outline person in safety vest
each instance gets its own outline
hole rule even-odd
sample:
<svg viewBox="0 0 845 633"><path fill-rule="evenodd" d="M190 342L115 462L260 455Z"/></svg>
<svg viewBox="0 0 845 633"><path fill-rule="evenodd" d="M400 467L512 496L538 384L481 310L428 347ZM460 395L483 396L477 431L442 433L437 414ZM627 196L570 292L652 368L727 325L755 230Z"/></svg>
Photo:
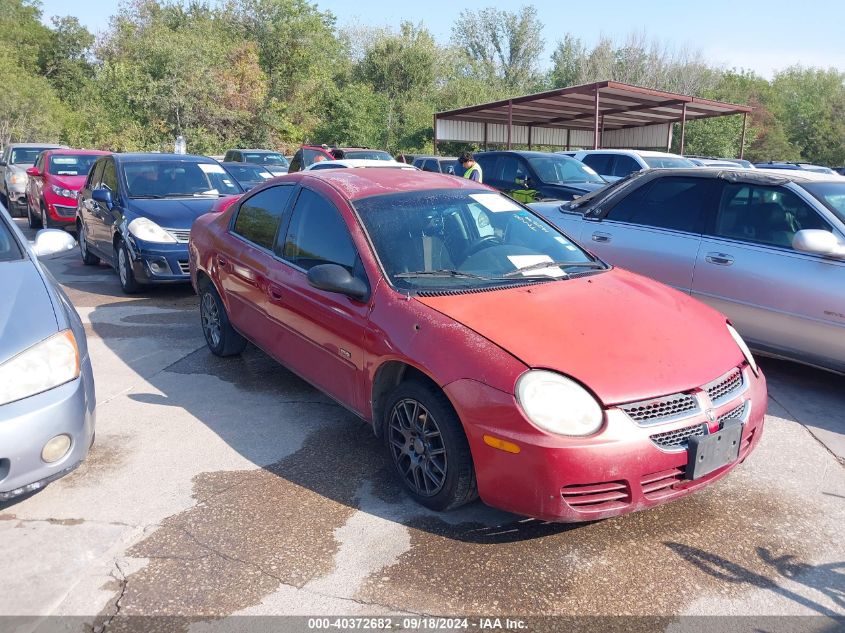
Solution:
<svg viewBox="0 0 845 633"><path fill-rule="evenodd" d="M464 172L463 177L481 183L483 176L481 166L474 161L473 153L468 152L464 152L459 156L458 161L462 166L465 171Z"/></svg>

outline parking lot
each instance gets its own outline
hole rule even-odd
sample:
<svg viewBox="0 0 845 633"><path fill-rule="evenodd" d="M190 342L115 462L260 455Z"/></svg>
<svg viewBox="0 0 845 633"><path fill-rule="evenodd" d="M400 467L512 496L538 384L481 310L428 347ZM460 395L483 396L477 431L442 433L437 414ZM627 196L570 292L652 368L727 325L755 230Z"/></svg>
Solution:
<svg viewBox="0 0 845 633"><path fill-rule="evenodd" d="M0 534L6 554L0 614L76 616L114 626L130 616L327 615L425 614L474 616L625 615L844 616L845 608L845 378L790 363L760 359L770 385L769 414L760 448L724 479L694 495L652 510L589 524L549 524L497 512L479 503L440 516L410 502L399 488L382 445L361 421L249 345L242 357L219 359L206 350L193 291L185 286L156 288L132 297L124 296L110 267L84 267L76 250L46 261L85 322L97 385L97 434L92 452L78 470L33 496L0 507ZM803 619L804 630L834 630L829 619ZM20 630L36 629L39 620L21 620Z"/></svg>

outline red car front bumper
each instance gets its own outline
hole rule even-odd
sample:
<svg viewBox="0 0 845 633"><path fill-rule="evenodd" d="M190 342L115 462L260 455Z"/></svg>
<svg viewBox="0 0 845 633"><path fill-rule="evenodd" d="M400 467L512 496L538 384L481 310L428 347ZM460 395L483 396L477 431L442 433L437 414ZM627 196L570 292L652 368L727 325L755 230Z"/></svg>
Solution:
<svg viewBox="0 0 845 633"><path fill-rule="evenodd" d="M460 380L446 386L445 390L464 424L475 464L480 497L488 505L522 515L558 522L578 522L605 518L652 507L687 495L718 479L747 458L760 441L767 404L766 381L761 373L758 379L746 365L743 369L744 384L738 393L712 407L703 405L697 413L675 421L653 424L637 423L620 408L608 408L604 425L598 433L587 438L565 437L541 432L527 422L513 396L472 380ZM719 419L741 417L743 424L738 460L695 480L686 479L688 452L684 446L668 449L660 444L674 432L707 425L710 433L719 429ZM519 453L506 452L488 445L484 440L485 435L503 439L519 447ZM696 393L704 405L711 404L703 391ZM739 416L734 414L741 404L745 408ZM708 408L713 415L708 419Z"/></svg>

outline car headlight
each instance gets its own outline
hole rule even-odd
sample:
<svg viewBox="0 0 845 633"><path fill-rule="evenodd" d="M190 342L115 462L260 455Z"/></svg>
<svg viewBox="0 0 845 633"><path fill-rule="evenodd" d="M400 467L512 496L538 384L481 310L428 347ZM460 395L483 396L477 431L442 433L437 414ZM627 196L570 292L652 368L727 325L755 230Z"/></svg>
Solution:
<svg viewBox="0 0 845 633"><path fill-rule="evenodd" d="M76 199L79 192L65 188L55 185L51 185L51 190L57 195L63 197Z"/></svg>
<svg viewBox="0 0 845 633"><path fill-rule="evenodd" d="M128 225L129 232L139 240L156 243L177 243L176 238L148 218L140 217L131 221Z"/></svg>
<svg viewBox="0 0 845 633"><path fill-rule="evenodd" d="M759 377L759 373L757 364L748 346L732 325L726 324L729 332L731 336L737 344L751 367L755 376Z"/></svg>
<svg viewBox="0 0 845 633"><path fill-rule="evenodd" d="M576 382L560 374L545 370L530 370L519 378L516 385L516 397L523 411L530 421L542 429L559 435L578 436L590 435L599 429L603 421L603 414L601 406L589 392Z"/></svg>
<svg viewBox="0 0 845 633"><path fill-rule="evenodd" d="M5 404L44 392L68 382L78 377L80 373L79 351L73 333L69 330L64 330L36 344L0 365L0 406Z"/></svg>
<svg viewBox="0 0 845 633"><path fill-rule="evenodd" d="M27 176L25 174L17 173L12 173L9 177L9 184L26 184L27 180Z"/></svg>

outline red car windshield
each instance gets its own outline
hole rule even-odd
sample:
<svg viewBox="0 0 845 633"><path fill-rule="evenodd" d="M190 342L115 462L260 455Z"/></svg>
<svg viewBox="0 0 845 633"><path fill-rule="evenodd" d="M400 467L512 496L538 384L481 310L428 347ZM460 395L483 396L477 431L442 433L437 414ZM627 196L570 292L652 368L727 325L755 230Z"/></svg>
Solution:
<svg viewBox="0 0 845 633"><path fill-rule="evenodd" d="M48 160L48 173L52 175L63 176L83 176L88 174L92 165L100 157L97 155L63 155L51 155Z"/></svg>
<svg viewBox="0 0 845 633"><path fill-rule="evenodd" d="M539 280L546 281L606 268L604 264L594 259L552 226L503 195L487 190L429 190L370 197L356 201L354 205L372 241L379 259L392 283L399 288L418 289L486 285Z"/></svg>

